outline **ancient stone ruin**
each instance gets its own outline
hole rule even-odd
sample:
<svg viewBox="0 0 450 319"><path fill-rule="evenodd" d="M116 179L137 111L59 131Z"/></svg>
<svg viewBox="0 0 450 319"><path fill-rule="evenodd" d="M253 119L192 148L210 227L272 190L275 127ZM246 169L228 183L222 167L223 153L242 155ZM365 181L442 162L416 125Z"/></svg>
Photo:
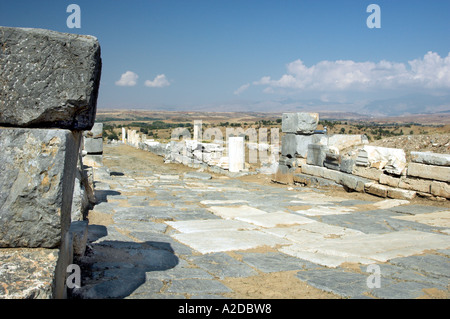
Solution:
<svg viewBox="0 0 450 319"><path fill-rule="evenodd" d="M82 134L93 128L96 114L96 106L101 73L101 59L99 42L95 37L67 34L38 29L0 27L0 157L0 283L0 298L64 298L66 293L65 285L67 266L72 262L76 237L72 231L72 211L82 212L94 200L81 159ZM73 202L74 188L77 195L85 194L86 201ZM84 148L91 148L85 138ZM84 218L78 215L75 220Z"/></svg>
<svg viewBox="0 0 450 319"><path fill-rule="evenodd" d="M450 155L425 152L411 152L411 162L407 163L405 150L399 149L373 146L369 145L364 135L346 135L342 134L328 135L323 132L317 132L318 113L285 113L282 119L282 130L285 134L282 139L281 155L278 170L274 176L273 180L283 184L292 184L297 183L316 186L332 186L343 187L347 190L367 193L385 198L402 199L412 199L417 196L441 200L450 199ZM342 151L353 147L352 155Z"/></svg>

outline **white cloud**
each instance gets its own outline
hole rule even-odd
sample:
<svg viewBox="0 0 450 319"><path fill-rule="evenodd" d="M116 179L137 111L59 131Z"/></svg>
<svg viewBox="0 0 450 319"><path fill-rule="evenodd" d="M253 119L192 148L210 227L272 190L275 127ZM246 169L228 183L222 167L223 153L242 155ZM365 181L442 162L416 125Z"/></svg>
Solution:
<svg viewBox="0 0 450 319"><path fill-rule="evenodd" d="M126 71L123 75L122 73L120 80L119 80L114 83L118 86L135 86L137 83L138 75L135 73L131 71Z"/></svg>
<svg viewBox="0 0 450 319"><path fill-rule="evenodd" d="M145 86L149 87L160 88L165 87L170 85L170 82L169 82L164 74L159 74L161 75L157 75L152 81L148 80L145 81Z"/></svg>
<svg viewBox="0 0 450 319"><path fill-rule="evenodd" d="M241 86L236 90L235 90L233 94L238 95L239 95L250 87L250 83L247 83Z"/></svg>
<svg viewBox="0 0 450 319"><path fill-rule="evenodd" d="M373 62L356 62L351 60L321 61L314 65L307 67L300 59L287 64L287 73L275 80L268 76L263 77L252 84L267 86L264 92L274 92L268 88L277 89L281 88L299 91L344 91L348 90L357 91L362 91L376 89L396 89L401 88L412 89L416 88L437 89L450 89L450 54L443 58L433 52L428 52L424 57L410 61L407 64L387 61Z"/></svg>

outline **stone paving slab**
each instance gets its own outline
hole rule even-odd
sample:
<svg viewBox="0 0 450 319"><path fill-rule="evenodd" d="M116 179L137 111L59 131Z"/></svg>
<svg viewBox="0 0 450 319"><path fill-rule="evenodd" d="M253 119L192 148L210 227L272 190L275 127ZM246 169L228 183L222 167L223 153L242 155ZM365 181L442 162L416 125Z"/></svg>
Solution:
<svg viewBox="0 0 450 319"><path fill-rule="evenodd" d="M220 217L226 219L233 219L239 217L246 217L256 215L266 214L267 212L261 210L250 206L244 205L236 207L231 207L213 206L208 208L208 211L209 210Z"/></svg>
<svg viewBox="0 0 450 319"><path fill-rule="evenodd" d="M221 230L219 231L206 232L184 233L174 234L173 237L177 240L203 254L215 252L231 251L236 250L245 250L265 246L269 246L271 247L282 244L288 244L289 242L281 238L255 230L234 231ZM208 241L204 239L208 237Z"/></svg>
<svg viewBox="0 0 450 319"><path fill-rule="evenodd" d="M256 215L246 216L240 217L236 217L236 219L242 221L259 226L268 228L275 227L279 225L288 225L303 224L315 222L314 220L305 217L283 212L277 212L273 213L268 213Z"/></svg>
<svg viewBox="0 0 450 319"><path fill-rule="evenodd" d="M206 232L210 232L216 230L232 230L236 231L241 230L247 230L256 229L257 227L248 223L242 221L234 220L210 219L212 220L193 220L170 222L165 222L170 226L183 233Z"/></svg>

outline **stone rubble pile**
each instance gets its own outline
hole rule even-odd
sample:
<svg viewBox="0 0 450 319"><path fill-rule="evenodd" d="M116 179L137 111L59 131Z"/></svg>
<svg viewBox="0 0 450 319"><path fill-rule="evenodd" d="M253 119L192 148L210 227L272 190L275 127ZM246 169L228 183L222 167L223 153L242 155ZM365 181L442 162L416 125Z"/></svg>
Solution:
<svg viewBox="0 0 450 319"><path fill-rule="evenodd" d="M64 298L66 294L66 269L73 259L73 234L71 226L73 203L74 189L78 187L75 182L77 174L79 183L85 183L80 154L82 131L91 129L94 125L101 70L100 46L96 37L60 33L48 30L0 27L0 137L0 267L0 298ZM24 270L19 272L11 271L15 269Z"/></svg>
<svg viewBox="0 0 450 319"><path fill-rule="evenodd" d="M349 135L337 134L329 136L325 134L315 134L314 131L317 127L318 113L289 113L282 116L282 127L285 134L282 138L281 154L278 171L272 176L275 182L286 184L300 183L309 185L332 186L344 187L348 190L369 193L381 197L399 199L411 199L417 196L440 200L450 199L450 154L439 154L428 152L411 152L411 162L406 162L406 155L404 149L370 146L364 135ZM355 157L348 156L341 151L353 146L360 148Z"/></svg>

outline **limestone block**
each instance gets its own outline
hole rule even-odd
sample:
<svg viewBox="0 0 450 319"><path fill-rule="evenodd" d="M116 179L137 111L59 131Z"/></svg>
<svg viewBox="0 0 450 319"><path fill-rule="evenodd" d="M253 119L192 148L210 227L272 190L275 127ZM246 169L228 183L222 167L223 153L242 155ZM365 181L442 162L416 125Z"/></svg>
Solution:
<svg viewBox="0 0 450 319"><path fill-rule="evenodd" d="M385 174L381 174L379 178L379 183L382 184L394 187L398 187L400 182L400 178L393 177Z"/></svg>
<svg viewBox="0 0 450 319"><path fill-rule="evenodd" d="M369 164L367 151L363 149L361 149L360 151L359 149L358 155L355 161L355 164L359 166L362 166L367 167Z"/></svg>
<svg viewBox="0 0 450 319"><path fill-rule="evenodd" d="M88 154L84 156L83 157L83 163L88 166L95 167L99 167L103 166L103 157L102 155L92 154Z"/></svg>
<svg viewBox="0 0 450 319"><path fill-rule="evenodd" d="M388 188L387 195L389 198L398 199L403 199L408 200L412 199L416 196L416 192L414 191L401 189L399 188Z"/></svg>
<svg viewBox="0 0 450 319"><path fill-rule="evenodd" d="M1 173L0 178L0 247L40 247L51 248L56 247L61 243L61 238L68 230L71 218L71 210L74 185L81 134L67 130L7 128L9 129L0 129L0 147L1 151L0 168Z"/></svg>
<svg viewBox="0 0 450 319"><path fill-rule="evenodd" d="M319 166L323 166L323 163L325 159L328 148L327 146L318 144L308 144L308 149L307 164Z"/></svg>
<svg viewBox="0 0 450 319"><path fill-rule="evenodd" d="M398 187L409 190L414 190L419 192L430 193L431 184L430 180L419 179L415 178L410 178L402 176L400 179Z"/></svg>
<svg viewBox="0 0 450 319"><path fill-rule="evenodd" d="M366 136L364 135L350 134L335 134L327 137L328 141L327 145L337 147L339 151L340 151L347 148L359 145L368 144L368 141Z"/></svg>
<svg viewBox="0 0 450 319"><path fill-rule="evenodd" d="M424 164L442 166L450 166L450 154L442 154L427 152L416 152L412 151L411 154L411 161L416 163L420 163Z"/></svg>
<svg viewBox="0 0 450 319"><path fill-rule="evenodd" d="M364 192L365 189L365 185L370 183L370 181L364 178L344 173L341 172L340 179L339 183L349 189L359 192Z"/></svg>
<svg viewBox="0 0 450 319"><path fill-rule="evenodd" d="M95 138L102 138L103 130L103 123L94 123L94 124L91 130L85 131L84 130L83 135L84 137Z"/></svg>
<svg viewBox="0 0 450 319"><path fill-rule="evenodd" d="M0 55L0 78L2 82L0 89L0 125L23 127L58 128L77 130L90 130L94 124L101 71L100 47L97 38L90 36L62 33L47 30L23 28L0 27L0 45L2 49Z"/></svg>
<svg viewBox="0 0 450 319"><path fill-rule="evenodd" d="M449 183L434 181L432 181L431 184L431 188L430 190L433 195L442 197L446 198L450 198L450 187Z"/></svg>
<svg viewBox="0 0 450 319"><path fill-rule="evenodd" d="M355 165L355 160L351 158L341 157L340 170L340 171L345 173L352 174L353 168Z"/></svg>
<svg viewBox="0 0 450 319"><path fill-rule="evenodd" d="M388 193L388 187L386 186L374 183L371 183L365 186L365 192L371 194L382 197L387 197Z"/></svg>
<svg viewBox="0 0 450 319"><path fill-rule="evenodd" d="M282 132L287 133L312 134L313 134L317 127L319 119L319 113L310 113L301 112L297 113L282 113Z"/></svg>
<svg viewBox="0 0 450 319"><path fill-rule="evenodd" d="M379 181L381 174L382 176L382 171L375 168L368 168L355 165L353 168L352 174L369 179L377 181Z"/></svg>
<svg viewBox="0 0 450 319"><path fill-rule="evenodd" d="M101 138L92 138L84 137L83 140L83 148L87 153L88 154L102 154L103 152L103 139Z"/></svg>
<svg viewBox="0 0 450 319"><path fill-rule="evenodd" d="M427 179L448 182L450 182L450 167L444 166L440 166L430 165L415 163L409 163L407 171L407 176L412 176L419 177Z"/></svg>

